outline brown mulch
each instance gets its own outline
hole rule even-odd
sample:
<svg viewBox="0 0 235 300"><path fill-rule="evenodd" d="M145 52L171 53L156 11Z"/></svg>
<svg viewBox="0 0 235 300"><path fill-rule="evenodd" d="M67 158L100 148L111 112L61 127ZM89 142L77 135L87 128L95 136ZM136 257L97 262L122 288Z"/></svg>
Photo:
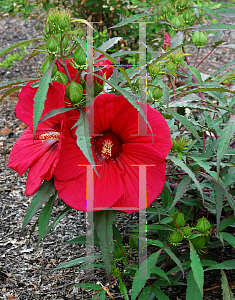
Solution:
<svg viewBox="0 0 235 300"><path fill-rule="evenodd" d="M27 174L21 177L14 171L7 168L10 148L21 135L26 127L24 123L16 119L14 108L17 102L17 91L3 100L0 106L0 149L1 153L0 162L0 206L0 299L43 300L92 299L94 292L82 290L72 285L76 283L87 282L95 283L99 281L104 285L108 282L103 271L99 269L94 271L95 276L91 279L83 270L79 270L75 267L53 271L59 264L86 255L85 246L81 245L63 243L79 235L84 235L86 230L86 221L85 214L74 210L66 216L48 236L44 238L36 249L38 233L36 228L29 243L29 236L32 226L37 219L38 214L33 218L30 224L22 234L20 234L25 214L29 208L32 197L27 197L24 193ZM41 36L42 25L34 20L24 20L16 18L7 17L0 20L0 50L13 43ZM42 62L41 58L35 58L25 64L19 62L11 69L0 69L0 83L6 80L13 80L18 78L35 76L38 67ZM220 47L214 51L213 55L206 60L205 64L202 64L200 71L208 74L216 70L225 63L235 59L235 49ZM217 300L222 299L220 288L219 274L209 273L205 276L204 300ZM171 287L164 290L171 300L185 299L186 287ZM125 232L127 224L132 224L138 220L135 215L118 214L119 227ZM227 247L225 252L216 250L221 259L235 259L235 250ZM64 209L64 202L57 198L52 215L52 220ZM235 271L226 272L231 288L235 291ZM225 31L223 39L231 43L235 43L235 36L234 32ZM112 295L116 300L125 299L118 291L116 282ZM201 55L205 55L209 50L203 49ZM127 287L129 292L131 285L127 280ZM105 299L111 299L108 295Z"/></svg>

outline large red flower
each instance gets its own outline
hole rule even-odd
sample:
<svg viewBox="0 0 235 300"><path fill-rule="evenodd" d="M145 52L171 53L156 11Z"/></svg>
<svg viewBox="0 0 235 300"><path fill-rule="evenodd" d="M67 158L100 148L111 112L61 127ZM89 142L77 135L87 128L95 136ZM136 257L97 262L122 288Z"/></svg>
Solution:
<svg viewBox="0 0 235 300"><path fill-rule="evenodd" d="M165 181L166 164L165 159L172 145L169 128L165 120L160 113L148 106L147 107L147 118L151 126L154 136L148 128L147 135L138 135L138 121L141 118L135 108L123 97L119 97L113 94L101 94L94 101L88 115L88 121L92 125L92 114L94 117L94 133L91 133L92 150L94 159L100 178L94 173L94 209L99 210L106 209L110 207L130 213L145 208L151 204L162 191ZM76 138L74 130L70 130L76 122L76 118L69 118L64 127L61 148L61 156L54 172L55 178L55 187L59 192L59 196L70 206L78 210L87 211L86 200L87 165L90 165L88 161L76 143ZM147 202L139 206L139 165L147 165ZM146 190L145 185L142 189Z"/></svg>
<svg viewBox="0 0 235 300"><path fill-rule="evenodd" d="M23 87L19 95L19 100L15 108L17 118L23 121L29 126L12 148L9 159L9 165L7 166L18 172L20 176L29 168L26 186L26 195L32 195L37 191L43 180L50 180L59 158L61 141L60 137L65 116L64 114L59 114L43 122L38 125L34 141L33 138L33 113L34 97L37 91L37 88L30 88L31 81L24 87ZM42 115L43 116L53 109L65 107L65 87L62 83L54 82L50 84L44 109Z"/></svg>

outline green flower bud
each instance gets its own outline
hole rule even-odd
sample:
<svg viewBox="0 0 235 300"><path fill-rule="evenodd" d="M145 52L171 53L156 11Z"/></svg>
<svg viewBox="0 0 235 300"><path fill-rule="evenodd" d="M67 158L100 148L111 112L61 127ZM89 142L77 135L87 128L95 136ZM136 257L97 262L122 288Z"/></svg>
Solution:
<svg viewBox="0 0 235 300"><path fill-rule="evenodd" d="M211 236L207 235L205 237L205 243L208 243L210 241L210 237Z"/></svg>
<svg viewBox="0 0 235 300"><path fill-rule="evenodd" d="M52 24L48 23L45 25L43 32L44 30L44 35L47 36L48 36L52 35L54 30L54 26Z"/></svg>
<svg viewBox="0 0 235 300"><path fill-rule="evenodd" d="M133 234L129 239L129 244L132 249L139 249L137 248L142 249L144 246L144 242L141 240L140 240L137 238L138 234Z"/></svg>
<svg viewBox="0 0 235 300"><path fill-rule="evenodd" d="M204 32L199 31L195 31L192 36L192 41L193 41L195 46L198 48L204 47L203 46L206 42L208 38L206 33Z"/></svg>
<svg viewBox="0 0 235 300"><path fill-rule="evenodd" d="M61 32L68 30L69 28L69 24L66 18L62 18L64 19L59 20L58 25L58 29L59 27L60 31L63 31Z"/></svg>
<svg viewBox="0 0 235 300"><path fill-rule="evenodd" d="M96 81L98 80L94 80L94 95L95 97L99 95L103 90L105 83L103 80L103 85L102 86Z"/></svg>
<svg viewBox="0 0 235 300"><path fill-rule="evenodd" d="M43 64L41 68L41 73L44 74L48 69L52 61L49 57ZM58 69L56 65L56 63L53 67L52 72L52 78L54 77Z"/></svg>
<svg viewBox="0 0 235 300"><path fill-rule="evenodd" d="M83 87L79 84L74 81L73 81L66 87L65 92L65 94L68 99L74 104L79 104L83 96Z"/></svg>
<svg viewBox="0 0 235 300"><path fill-rule="evenodd" d="M203 236L199 236L201 237L198 237L192 240L193 245L196 251L197 250L204 249L205 247L205 237Z"/></svg>
<svg viewBox="0 0 235 300"><path fill-rule="evenodd" d="M194 16L191 10L189 9L187 9L183 11L181 15L181 16L185 23L190 23L194 18Z"/></svg>
<svg viewBox="0 0 235 300"><path fill-rule="evenodd" d="M176 70L177 67L176 66L171 60L166 66L166 68L173 71Z"/></svg>
<svg viewBox="0 0 235 300"><path fill-rule="evenodd" d="M161 89L157 87L155 87L152 92L152 96L155 101L158 101L163 95L162 89Z"/></svg>
<svg viewBox="0 0 235 300"><path fill-rule="evenodd" d="M178 231L174 231L170 236L169 239L170 243L172 243L174 245L178 245L183 239L179 232Z"/></svg>
<svg viewBox="0 0 235 300"><path fill-rule="evenodd" d="M171 20L171 24L178 27L180 30L183 26L183 23L181 19L180 19L178 15L174 15ZM176 31L178 29L174 27L172 29Z"/></svg>
<svg viewBox="0 0 235 300"><path fill-rule="evenodd" d="M125 248L121 245L119 246L115 246L113 254L113 256L115 259L119 259L123 257L125 252Z"/></svg>
<svg viewBox="0 0 235 300"><path fill-rule="evenodd" d="M196 228L201 234L202 232L202 234L207 232L211 227L211 225L209 221L204 217L203 217L199 219L198 219L197 223Z"/></svg>
<svg viewBox="0 0 235 300"><path fill-rule="evenodd" d="M189 225L183 228L183 232L182 233L184 238L187 238L191 235L192 229Z"/></svg>
<svg viewBox="0 0 235 300"><path fill-rule="evenodd" d="M176 54L174 56L173 60L175 64L179 65L183 63L184 61L184 55L181 50L177 50Z"/></svg>
<svg viewBox="0 0 235 300"><path fill-rule="evenodd" d="M68 82L68 78L67 77L64 73L57 71L55 75L56 77L56 81L57 81L67 86Z"/></svg>
<svg viewBox="0 0 235 300"><path fill-rule="evenodd" d="M184 214L179 211L176 211L173 216L173 218L175 221L175 222L173 221L170 222L170 224L173 228L177 228L177 226L175 225L177 224L179 228L185 225L185 223ZM176 222L176 224L174 223Z"/></svg>
<svg viewBox="0 0 235 300"><path fill-rule="evenodd" d="M59 42L59 43L61 47L61 39L62 41L62 46L64 50L67 48L69 40L67 36L68 35L63 35L59 34L56 36Z"/></svg>
<svg viewBox="0 0 235 300"><path fill-rule="evenodd" d="M86 54L82 48L80 47L81 48L77 48L74 52L73 54L74 60L78 67L79 66L84 66L86 63Z"/></svg>
<svg viewBox="0 0 235 300"><path fill-rule="evenodd" d="M161 7L161 11L162 15L166 16L170 13L171 9L172 8L168 5L170 4L163 4Z"/></svg>
<svg viewBox="0 0 235 300"><path fill-rule="evenodd" d="M181 11L182 10L186 7L188 6L188 0L179 0L177 4L177 9L178 7Z"/></svg>
<svg viewBox="0 0 235 300"><path fill-rule="evenodd" d="M53 35L52 35L47 42L47 46L48 52L53 54L58 53L59 49L59 45L60 47L58 39Z"/></svg>

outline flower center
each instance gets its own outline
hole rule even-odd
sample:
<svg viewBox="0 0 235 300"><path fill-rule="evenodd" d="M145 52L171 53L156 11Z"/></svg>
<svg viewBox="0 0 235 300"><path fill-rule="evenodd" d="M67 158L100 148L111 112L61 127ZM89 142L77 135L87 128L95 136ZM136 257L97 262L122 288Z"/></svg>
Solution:
<svg viewBox="0 0 235 300"><path fill-rule="evenodd" d="M46 133L40 134L37 135L36 133L35 138L42 141L42 143L46 141L50 141L51 140L55 141L59 141L60 137L60 132L50 132Z"/></svg>
<svg viewBox="0 0 235 300"><path fill-rule="evenodd" d="M122 152L122 145L123 143L119 136L111 132L106 132L101 136L93 137L92 140L92 146L96 153L97 157L103 160L104 158L107 163L110 159L112 160L116 160L116 159Z"/></svg>

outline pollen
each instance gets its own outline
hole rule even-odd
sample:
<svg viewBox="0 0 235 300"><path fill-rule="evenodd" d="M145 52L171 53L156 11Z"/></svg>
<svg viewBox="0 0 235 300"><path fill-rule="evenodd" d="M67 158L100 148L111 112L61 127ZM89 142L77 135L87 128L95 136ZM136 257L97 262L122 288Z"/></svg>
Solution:
<svg viewBox="0 0 235 300"><path fill-rule="evenodd" d="M112 148L114 145L111 140L107 139L106 139L103 144L102 146L101 155L103 158L107 159L111 158L112 154Z"/></svg>
<svg viewBox="0 0 235 300"><path fill-rule="evenodd" d="M50 141L51 140L55 141L59 141L60 137L60 132L48 132L50 133L45 133L38 136L38 139L42 141L42 143L46 141Z"/></svg>

